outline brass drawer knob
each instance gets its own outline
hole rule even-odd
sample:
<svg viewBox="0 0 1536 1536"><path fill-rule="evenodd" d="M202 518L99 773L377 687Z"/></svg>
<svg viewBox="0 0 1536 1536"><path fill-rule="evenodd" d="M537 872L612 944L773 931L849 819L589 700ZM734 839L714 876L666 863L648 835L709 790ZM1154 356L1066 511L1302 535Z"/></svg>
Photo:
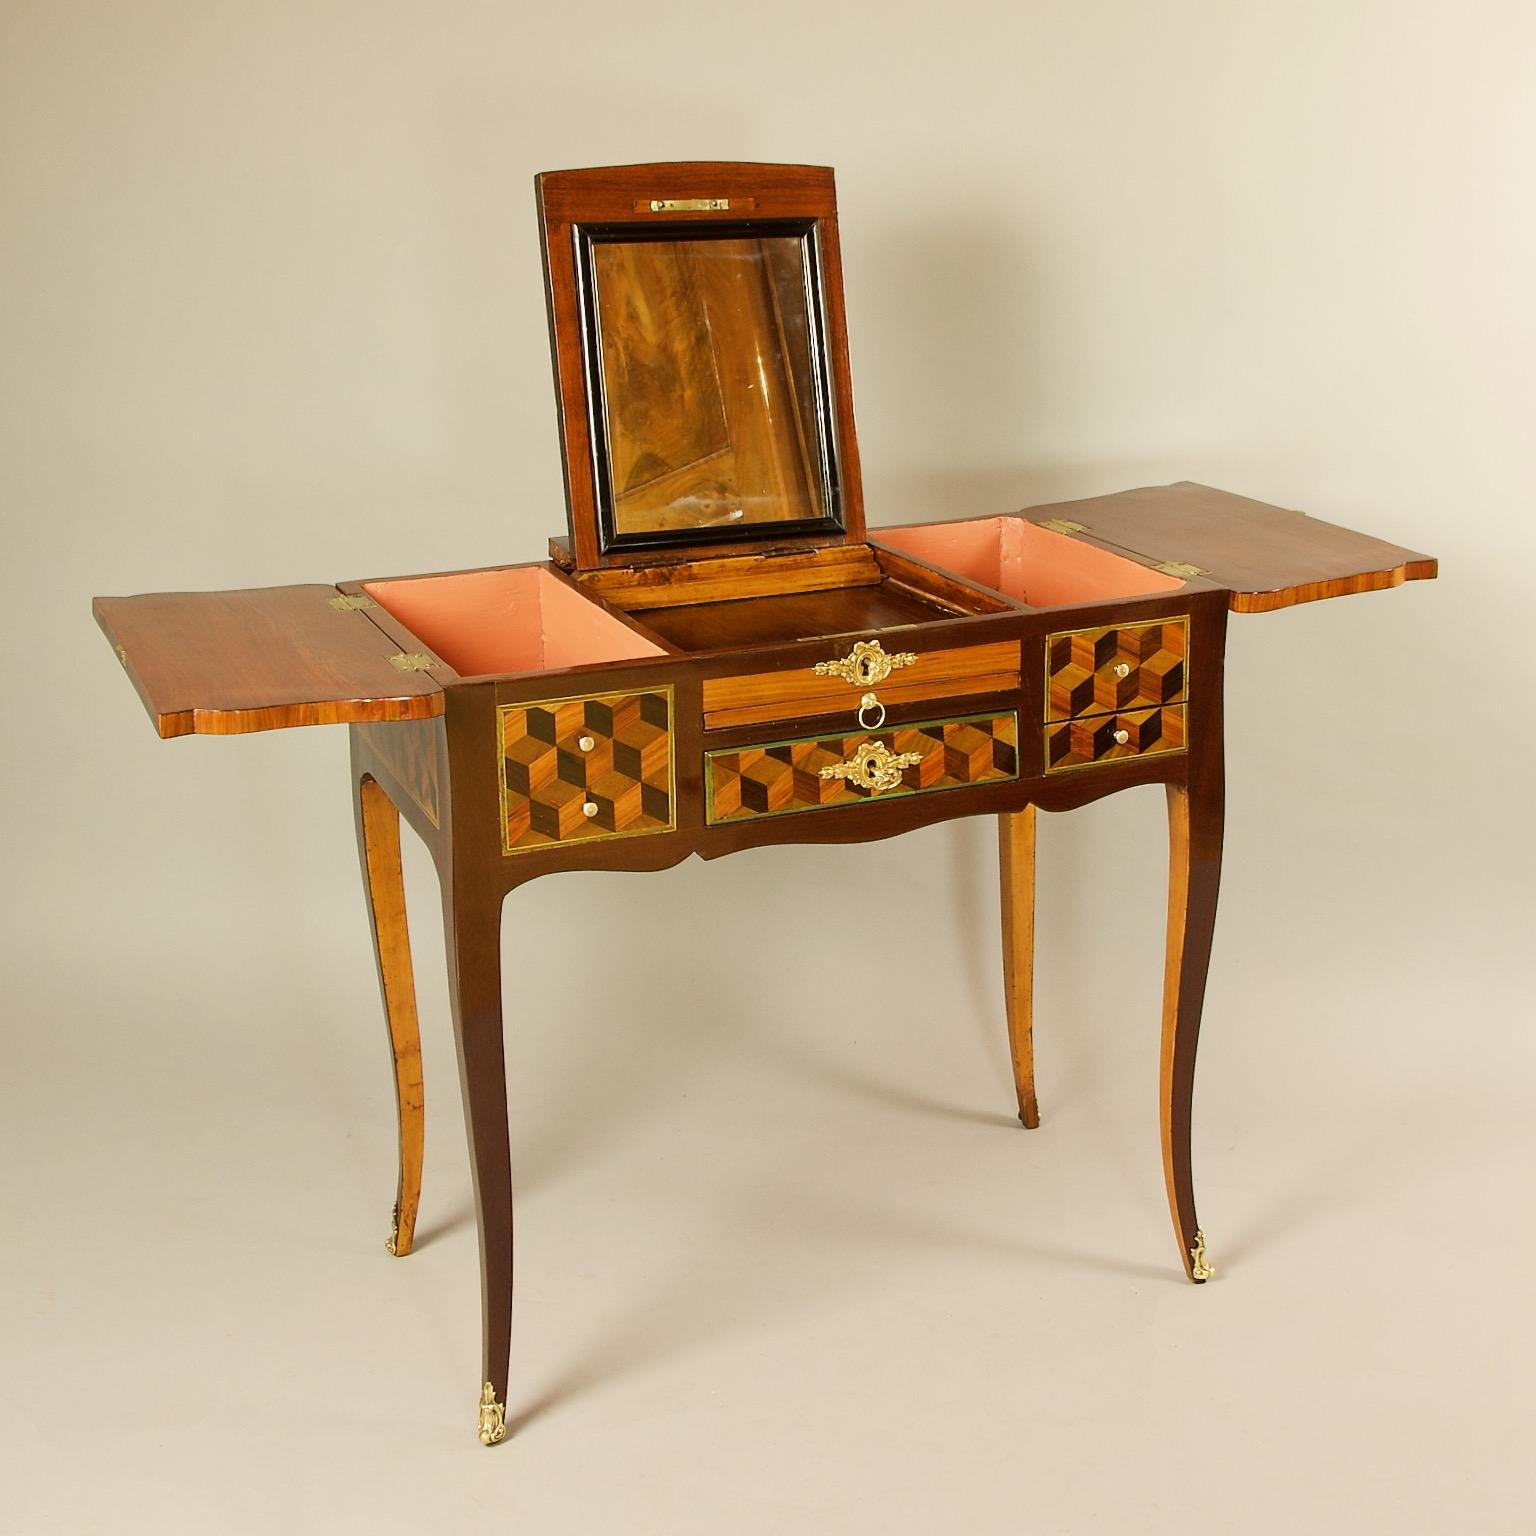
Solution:
<svg viewBox="0 0 1536 1536"><path fill-rule="evenodd" d="M1123 679L1129 676L1131 669L1129 663L1121 662L1114 667L1114 676L1118 679Z"/></svg>
<svg viewBox="0 0 1536 1536"><path fill-rule="evenodd" d="M1119 728L1113 734L1113 739L1116 744L1123 746L1129 743L1130 738L1129 731L1123 728Z"/></svg>
<svg viewBox="0 0 1536 1536"><path fill-rule="evenodd" d="M835 676L854 686L868 688L885 680L895 669L917 665L918 656L911 652L887 654L878 640L856 642L848 656L839 660L821 662L814 665L812 671L814 676Z"/></svg>
<svg viewBox="0 0 1536 1536"><path fill-rule="evenodd" d="M590 819L596 817L599 813L599 806L594 802L589 800L583 803L582 809L584 816Z"/></svg>
<svg viewBox="0 0 1536 1536"><path fill-rule="evenodd" d="M821 768L818 775L823 779L842 779L867 790L874 796L900 785L903 768L920 764L924 757L918 752L894 753L881 741L864 741L856 750L854 754L843 762Z"/></svg>
<svg viewBox="0 0 1536 1536"><path fill-rule="evenodd" d="M589 735L582 735L578 740L578 747L584 753L590 753L595 747L596 743L594 738Z"/></svg>

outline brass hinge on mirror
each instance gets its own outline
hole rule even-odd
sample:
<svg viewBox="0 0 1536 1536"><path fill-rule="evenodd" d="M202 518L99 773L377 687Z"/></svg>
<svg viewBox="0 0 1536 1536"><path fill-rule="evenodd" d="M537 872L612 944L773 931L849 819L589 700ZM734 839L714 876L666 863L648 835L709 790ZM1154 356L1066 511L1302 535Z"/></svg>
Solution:
<svg viewBox="0 0 1536 1536"><path fill-rule="evenodd" d="M330 606L339 611L344 611L370 609L377 606L371 598L363 594L340 594L328 600Z"/></svg>
<svg viewBox="0 0 1536 1536"><path fill-rule="evenodd" d="M428 670L437 664L432 657L422 653L402 653L393 654L389 659L392 666L403 672L418 672Z"/></svg>
<svg viewBox="0 0 1536 1536"><path fill-rule="evenodd" d="M651 199L648 204L649 211L654 213L673 212L704 212L729 211L733 205L729 198L709 198L677 199Z"/></svg>
<svg viewBox="0 0 1536 1536"><path fill-rule="evenodd" d="M1059 518L1052 518L1041 521L1037 526L1057 533L1066 534L1088 532L1087 526L1071 520Z"/></svg>
<svg viewBox="0 0 1536 1536"><path fill-rule="evenodd" d="M1185 580L1208 577L1212 574L1206 569L1190 563L1177 561L1169 561L1155 564L1152 568L1164 574Z"/></svg>

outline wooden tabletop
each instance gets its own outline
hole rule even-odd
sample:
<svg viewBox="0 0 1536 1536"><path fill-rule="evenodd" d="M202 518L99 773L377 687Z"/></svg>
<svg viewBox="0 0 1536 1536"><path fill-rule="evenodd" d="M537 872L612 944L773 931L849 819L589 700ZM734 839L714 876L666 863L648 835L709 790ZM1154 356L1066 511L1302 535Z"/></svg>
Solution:
<svg viewBox="0 0 1536 1536"><path fill-rule="evenodd" d="M1023 515L1036 524L1064 521L1081 525L1085 537L1157 564L1175 562L1194 567L1232 590L1231 608L1238 612L1263 612L1319 599L1385 588L1438 574L1434 558L1289 510L1188 481L1029 509Z"/></svg>
<svg viewBox="0 0 1536 1536"><path fill-rule="evenodd" d="M342 599L336 587L316 584L229 591L96 598L92 608L163 738L189 734L238 734L300 725L419 719L443 713L443 691L428 671L403 671L389 659L401 652L398 644L371 622L366 611L336 605Z"/></svg>

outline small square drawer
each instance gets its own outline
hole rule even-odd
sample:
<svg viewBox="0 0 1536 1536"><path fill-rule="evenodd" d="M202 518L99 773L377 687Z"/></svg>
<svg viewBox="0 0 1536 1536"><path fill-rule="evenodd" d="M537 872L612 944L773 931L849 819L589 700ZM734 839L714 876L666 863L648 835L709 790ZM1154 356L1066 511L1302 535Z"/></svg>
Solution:
<svg viewBox="0 0 1536 1536"><path fill-rule="evenodd" d="M644 692L597 695L501 706L497 709L503 845L506 854L561 844L671 830L675 825L676 797L672 742L673 696L671 687Z"/></svg>
<svg viewBox="0 0 1536 1536"><path fill-rule="evenodd" d="M1015 711L891 726L876 732L861 731L765 743L708 752L705 759L708 822L713 825L767 816L858 805L910 795L1012 781L1019 777L1018 718Z"/></svg>
<svg viewBox="0 0 1536 1536"><path fill-rule="evenodd" d="M1097 715L1066 721L1049 722L1046 727L1046 773L1052 773L1104 763L1186 751L1186 705L1179 704L1161 708Z"/></svg>
<svg viewBox="0 0 1536 1536"><path fill-rule="evenodd" d="M1187 697L1188 618L1181 616L1142 624L1093 628L1050 635L1047 647L1047 719L1052 721L1175 703Z"/></svg>

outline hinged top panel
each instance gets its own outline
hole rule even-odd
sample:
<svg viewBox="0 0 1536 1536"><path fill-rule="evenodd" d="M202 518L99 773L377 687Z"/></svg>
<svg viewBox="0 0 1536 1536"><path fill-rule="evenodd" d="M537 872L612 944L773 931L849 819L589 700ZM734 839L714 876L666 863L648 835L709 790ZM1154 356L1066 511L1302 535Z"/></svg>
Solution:
<svg viewBox="0 0 1536 1536"><path fill-rule="evenodd" d="M823 544L862 541L864 522L851 397L833 176L822 167L694 162L545 173L537 180L572 547L577 569L797 542Z"/></svg>
<svg viewBox="0 0 1536 1536"><path fill-rule="evenodd" d="M441 715L444 707L441 686L431 673L432 658L407 654L353 602L342 604L335 586L301 585L289 587L96 598L94 612L163 738L189 734L237 734L301 725L418 719Z"/></svg>
<svg viewBox="0 0 1536 1536"><path fill-rule="evenodd" d="M1325 598L1376 590L1436 576L1437 562L1431 557L1292 511L1188 481L1034 508L1022 514L1036 525L1126 551L1179 579L1209 578L1233 590L1229 605L1236 612L1263 612Z"/></svg>

